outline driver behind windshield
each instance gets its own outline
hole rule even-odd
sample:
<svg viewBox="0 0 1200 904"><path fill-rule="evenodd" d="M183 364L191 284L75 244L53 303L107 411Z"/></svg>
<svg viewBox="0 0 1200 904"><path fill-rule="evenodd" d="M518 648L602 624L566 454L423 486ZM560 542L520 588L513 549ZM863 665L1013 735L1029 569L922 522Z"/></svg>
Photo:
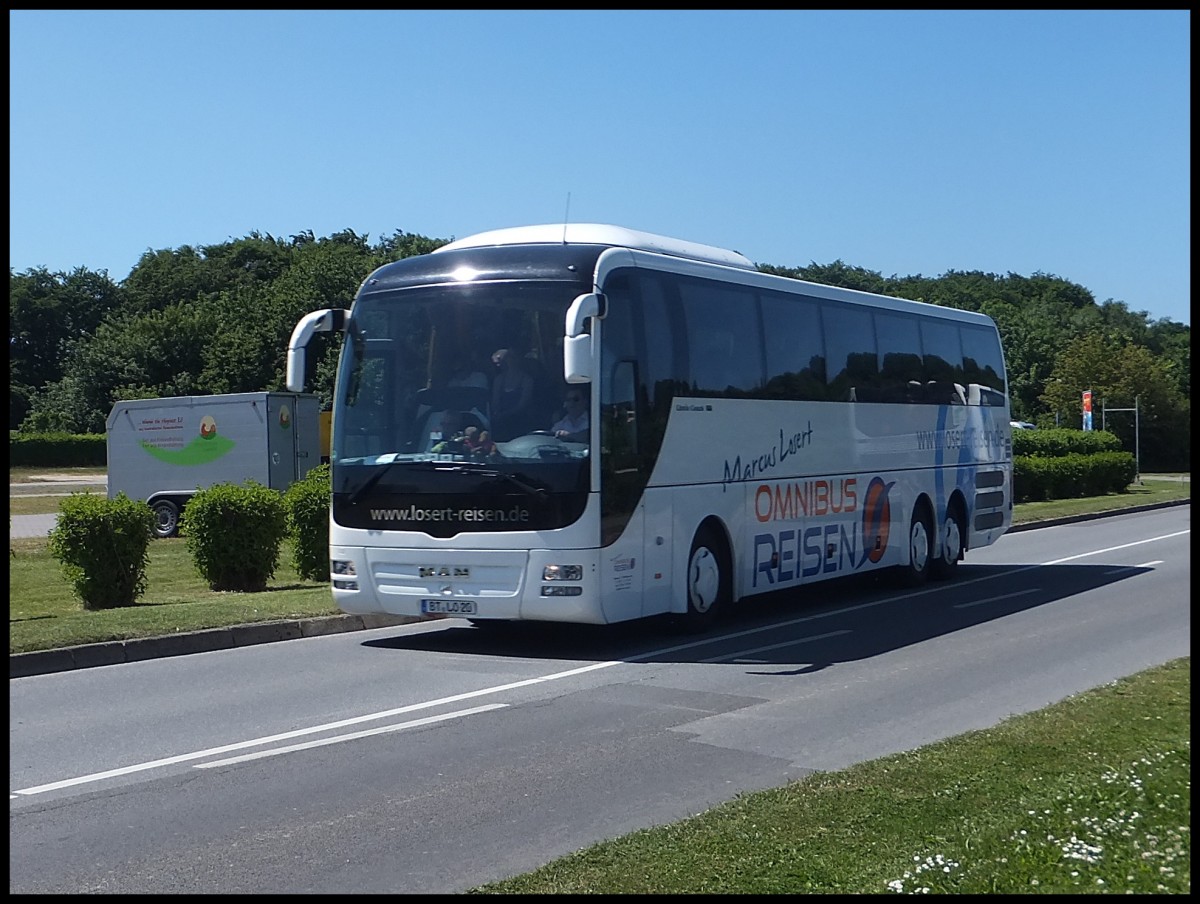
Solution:
<svg viewBox="0 0 1200 904"><path fill-rule="evenodd" d="M551 431L556 437L569 442L588 442L589 416L583 391L577 387L568 389L564 397L565 414L552 426Z"/></svg>

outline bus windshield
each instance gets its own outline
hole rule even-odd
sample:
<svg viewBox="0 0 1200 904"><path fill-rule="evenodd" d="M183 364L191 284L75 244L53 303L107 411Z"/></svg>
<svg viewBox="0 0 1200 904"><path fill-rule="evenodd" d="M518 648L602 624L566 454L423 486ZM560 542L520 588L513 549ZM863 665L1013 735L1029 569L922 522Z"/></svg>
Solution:
<svg viewBox="0 0 1200 904"><path fill-rule="evenodd" d="M589 434L586 428L588 386L569 386L563 381L562 347L565 311L578 290L573 283L503 281L449 284L366 293L355 302L339 364L332 442L335 496L346 493L354 502L377 493L475 494L488 492L540 497L586 489ZM568 389L582 401L583 430L570 433L553 429L565 417Z"/></svg>

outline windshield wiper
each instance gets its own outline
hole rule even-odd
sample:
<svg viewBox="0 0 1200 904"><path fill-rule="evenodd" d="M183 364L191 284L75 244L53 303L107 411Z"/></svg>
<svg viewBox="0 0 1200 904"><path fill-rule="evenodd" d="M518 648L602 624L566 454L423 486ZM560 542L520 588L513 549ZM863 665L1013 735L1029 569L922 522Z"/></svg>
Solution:
<svg viewBox="0 0 1200 904"><path fill-rule="evenodd" d="M543 501L548 498L549 492L543 487L536 486L510 473L466 463L452 463L433 461L420 460L403 462L409 469L478 474L482 477L501 480L511 484L525 493ZM396 464L401 463L401 459L393 459L376 465L377 470L363 481L348 497L348 503L354 504L379 482L382 477Z"/></svg>
<svg viewBox="0 0 1200 904"><path fill-rule="evenodd" d="M447 465L441 465L441 463L428 463L433 465L435 470L467 472L487 478L502 480L511 484L527 494L543 501L549 496L549 492L543 487L537 486L511 473L468 463L455 463Z"/></svg>
<svg viewBox="0 0 1200 904"><path fill-rule="evenodd" d="M397 464L398 460L394 458L389 461L382 463L377 463L375 472L368 476L358 488L352 492L348 498L349 504L355 504L372 488L377 484L382 477L393 465Z"/></svg>
<svg viewBox="0 0 1200 904"><path fill-rule="evenodd" d="M533 496L541 501L545 501L549 495L548 491L543 487L536 486L522 479L511 473L493 470L487 471L482 470L478 472L483 476L504 480L526 493Z"/></svg>

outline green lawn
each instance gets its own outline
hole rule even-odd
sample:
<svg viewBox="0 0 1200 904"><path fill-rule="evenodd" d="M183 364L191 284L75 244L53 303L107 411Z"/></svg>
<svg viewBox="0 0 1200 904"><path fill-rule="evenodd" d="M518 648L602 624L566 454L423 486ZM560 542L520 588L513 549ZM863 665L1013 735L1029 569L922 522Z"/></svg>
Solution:
<svg viewBox="0 0 1200 904"><path fill-rule="evenodd" d="M1079 894L1190 894L1190 661L1189 657L1079 695L1035 713L1010 718L998 726L836 772L817 774L780 788L747 795L682 822L635 832L558 859L528 874L483 886L473 893L520 894Z"/></svg>

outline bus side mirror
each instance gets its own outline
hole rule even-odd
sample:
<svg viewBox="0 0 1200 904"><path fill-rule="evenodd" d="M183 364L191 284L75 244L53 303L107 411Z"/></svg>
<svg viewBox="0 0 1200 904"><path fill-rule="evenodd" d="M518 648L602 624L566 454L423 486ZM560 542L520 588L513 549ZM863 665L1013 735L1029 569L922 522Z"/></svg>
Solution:
<svg viewBox="0 0 1200 904"><path fill-rule="evenodd" d="M297 324L292 333L287 351L286 374L286 384L289 392L304 392L306 362L306 346L313 333L345 330L350 313L342 309L325 309L307 314Z"/></svg>
<svg viewBox="0 0 1200 904"><path fill-rule="evenodd" d="M583 334L587 318L604 318L606 311L606 301L603 295L592 293L586 293L578 296L572 303L566 315L565 334L566 338L574 338Z"/></svg>
<svg viewBox="0 0 1200 904"><path fill-rule="evenodd" d="M586 383L591 381L593 364L592 334L584 332L589 318L603 318L606 312L606 300L603 295L596 293L580 294L573 302L566 313L563 353L564 379L569 384Z"/></svg>

